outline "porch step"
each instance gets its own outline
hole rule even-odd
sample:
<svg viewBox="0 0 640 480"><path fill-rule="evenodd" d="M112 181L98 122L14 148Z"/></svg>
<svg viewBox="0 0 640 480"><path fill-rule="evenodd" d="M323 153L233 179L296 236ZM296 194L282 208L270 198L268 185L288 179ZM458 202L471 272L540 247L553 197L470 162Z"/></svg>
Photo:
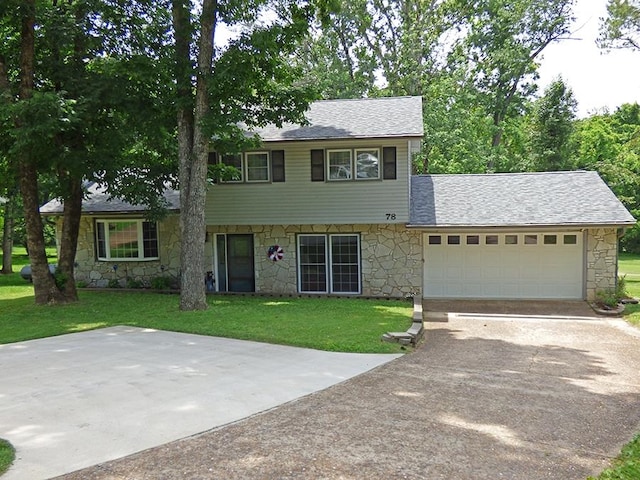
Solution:
<svg viewBox="0 0 640 480"><path fill-rule="evenodd" d="M422 337L424 333L423 315L421 299L414 298L413 320L412 324L406 332L387 332L381 336L381 340L391 342L399 343L403 345L416 345Z"/></svg>

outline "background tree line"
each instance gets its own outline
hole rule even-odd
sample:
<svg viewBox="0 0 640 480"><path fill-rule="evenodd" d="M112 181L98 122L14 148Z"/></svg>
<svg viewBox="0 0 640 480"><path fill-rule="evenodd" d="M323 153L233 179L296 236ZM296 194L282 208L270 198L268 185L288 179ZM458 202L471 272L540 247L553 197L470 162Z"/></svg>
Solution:
<svg viewBox="0 0 640 480"><path fill-rule="evenodd" d="M400 95L423 96L425 136L423 147L414 164L416 173L468 173L596 169L633 213L640 214L638 140L640 121L638 104L623 105L614 112L600 112L583 119L576 119L577 101L561 77L539 93L537 72L545 47L572 36L574 0L198 0L7 0L0 5L0 189L3 215L3 251L10 251L10 242L23 231L31 259L37 303L76 301L73 267L84 188L89 180L102 182L113 196L152 206L152 215L163 213L158 194L167 183L181 188L182 279L181 309L206 309L202 241L204 229L204 200L209 172L206 159L210 143L218 150L235 154L258 141L243 134L238 122L251 126L299 120L312 100ZM640 1L610 0L599 41L603 48L638 48ZM63 200L65 209L58 263L60 272L56 279L48 273L44 251L46 229L37 208L52 197ZM640 235L634 232L623 241L628 250L640 250ZM231 27L238 34L225 42L215 42L221 27Z"/></svg>

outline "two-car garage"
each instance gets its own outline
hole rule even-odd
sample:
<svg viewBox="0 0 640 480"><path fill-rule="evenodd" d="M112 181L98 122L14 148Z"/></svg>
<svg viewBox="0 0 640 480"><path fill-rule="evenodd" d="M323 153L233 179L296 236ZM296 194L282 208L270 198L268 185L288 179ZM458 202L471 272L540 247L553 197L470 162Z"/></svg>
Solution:
<svg viewBox="0 0 640 480"><path fill-rule="evenodd" d="M563 232L455 232L423 234L424 257L424 298L555 299L584 299L584 262L583 233L579 231Z"/></svg>
<svg viewBox="0 0 640 480"><path fill-rule="evenodd" d="M595 171L526 173L417 175L411 178L410 221L407 228L419 230L422 247L422 297L430 299L593 299L599 291L615 288L617 275L618 238L635 220Z"/></svg>

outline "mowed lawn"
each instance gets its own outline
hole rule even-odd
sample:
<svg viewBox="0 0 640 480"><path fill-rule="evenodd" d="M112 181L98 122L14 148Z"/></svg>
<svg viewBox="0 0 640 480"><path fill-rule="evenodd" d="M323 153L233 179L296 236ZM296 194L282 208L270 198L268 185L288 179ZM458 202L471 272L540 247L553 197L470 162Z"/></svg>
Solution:
<svg viewBox="0 0 640 480"><path fill-rule="evenodd" d="M625 285L627 294L632 297L640 299L640 254L620 253L619 257L618 270L619 276L624 278ZM640 326L640 305L627 305L624 314L624 318L633 325Z"/></svg>
<svg viewBox="0 0 640 480"><path fill-rule="evenodd" d="M209 310L197 312L180 312L178 295L144 291L114 291L81 289L79 303L57 306L35 306L33 296L33 287L16 273L11 275L0 275L0 344L45 337L117 325L124 325L274 343L332 351L371 353L397 353L403 351L399 345L382 342L379 337L387 331L404 331L411 325L412 303L407 300L371 300L356 298L312 298L227 295L208 296ZM19 250L14 256L14 272L18 272L29 259Z"/></svg>

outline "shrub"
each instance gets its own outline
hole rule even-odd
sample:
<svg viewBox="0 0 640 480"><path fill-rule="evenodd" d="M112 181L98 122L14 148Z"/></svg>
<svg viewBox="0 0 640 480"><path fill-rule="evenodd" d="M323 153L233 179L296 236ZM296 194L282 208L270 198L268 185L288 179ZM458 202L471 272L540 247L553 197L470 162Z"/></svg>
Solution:
<svg viewBox="0 0 640 480"><path fill-rule="evenodd" d="M76 282L76 287L79 288L86 288L88 285L86 281L83 281L81 280Z"/></svg>
<svg viewBox="0 0 640 480"><path fill-rule="evenodd" d="M126 284L128 289L140 289L144 287L143 281L130 278L129 277Z"/></svg>
<svg viewBox="0 0 640 480"><path fill-rule="evenodd" d="M164 277L160 276L162 277L156 277L151 280L151 287L156 290L162 290L169 289L171 286L171 279L168 277Z"/></svg>
<svg viewBox="0 0 640 480"><path fill-rule="evenodd" d="M121 285L120 284L118 279L110 279L108 282L108 288L120 288Z"/></svg>

